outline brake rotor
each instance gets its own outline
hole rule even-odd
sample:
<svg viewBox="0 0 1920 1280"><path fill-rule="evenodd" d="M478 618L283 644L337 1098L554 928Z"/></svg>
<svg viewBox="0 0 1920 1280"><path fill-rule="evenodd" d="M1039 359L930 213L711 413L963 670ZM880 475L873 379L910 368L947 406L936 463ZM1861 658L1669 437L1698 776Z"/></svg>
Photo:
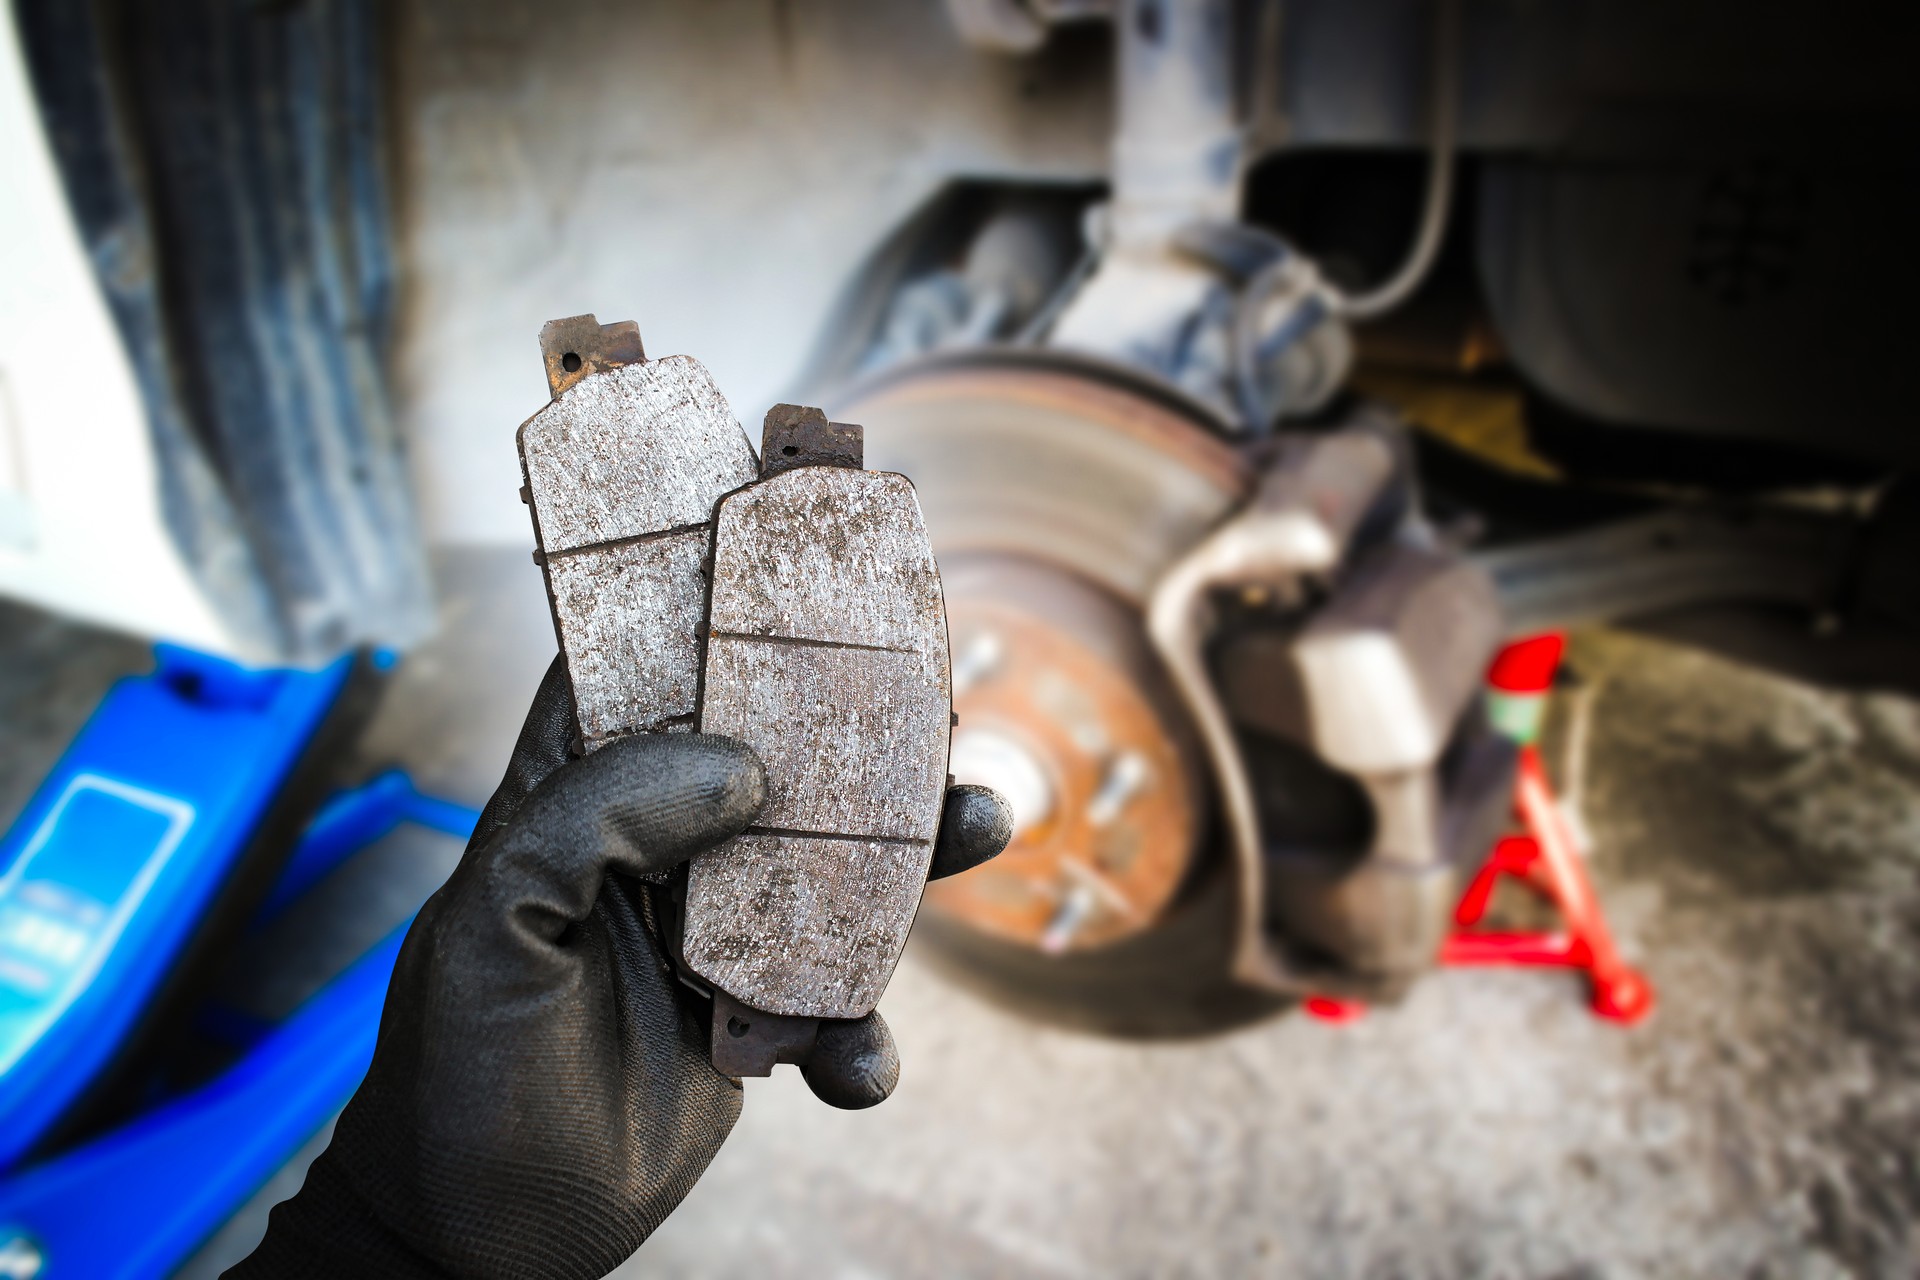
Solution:
<svg viewBox="0 0 1920 1280"><path fill-rule="evenodd" d="M1179 893L1200 854L1209 789L1185 718L1145 640L1140 609L1158 574L1245 497L1252 473L1204 407L1120 369L1050 354L980 353L902 368L835 405L835 417L865 425L868 465L913 476L945 581L954 667L955 729L952 770L958 780L990 784L1008 797L1015 811L1016 833L1006 853L983 867L929 887L925 907L944 922L1054 954L1104 947L1152 927Z"/></svg>

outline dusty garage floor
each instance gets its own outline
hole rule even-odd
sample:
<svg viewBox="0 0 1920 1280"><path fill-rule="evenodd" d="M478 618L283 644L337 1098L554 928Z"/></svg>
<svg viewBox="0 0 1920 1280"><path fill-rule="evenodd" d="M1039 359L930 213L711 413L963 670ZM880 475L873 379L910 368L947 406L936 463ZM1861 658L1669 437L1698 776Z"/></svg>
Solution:
<svg viewBox="0 0 1920 1280"><path fill-rule="evenodd" d="M1585 811L1596 842L1595 869L1628 952L1645 960L1663 1000L1651 1023L1629 1031L1587 1017L1574 981L1535 973L1446 972L1422 984L1404 1006L1339 1028L1291 1017L1207 1043L1129 1047L1035 1029L981 1007L909 964L886 1001L910 1074L885 1109L847 1118L821 1112L791 1079L764 1086L706 1182L631 1265L632 1274L1498 1276L1913 1276L1920 1260L1920 708L1902 699L1826 695L1628 636L1591 635L1574 652L1594 699Z"/></svg>
<svg viewBox="0 0 1920 1280"><path fill-rule="evenodd" d="M792 1073L750 1084L746 1115L706 1180L622 1274L709 1276L1354 1276L1359 1277L1914 1276L1920 1264L1920 706L1902 699L1819 693L1688 652L1619 634L1581 636L1573 654L1593 702L1583 812L1596 840L1595 869L1624 943L1658 983L1662 1005L1649 1025L1628 1031L1589 1018L1573 980L1539 973L1445 972L1421 984L1405 1005L1338 1028L1287 1017L1207 1042L1148 1046L1111 1043L1016 1022L946 984L910 954L884 1004L906 1059L901 1092L881 1109L849 1116L817 1105ZM444 557L444 634L407 663L363 749L368 761L404 760L428 786L477 802L489 791L552 643L535 573L521 552ZM138 661L138 650L9 611L1 631L0 801L12 808L108 677ZM445 846L388 844L331 888L332 935L369 935L447 867ZM257 1208L214 1241L187 1274L210 1275L247 1249L263 1223ZM311 962L329 928L310 926L301 945Z"/></svg>

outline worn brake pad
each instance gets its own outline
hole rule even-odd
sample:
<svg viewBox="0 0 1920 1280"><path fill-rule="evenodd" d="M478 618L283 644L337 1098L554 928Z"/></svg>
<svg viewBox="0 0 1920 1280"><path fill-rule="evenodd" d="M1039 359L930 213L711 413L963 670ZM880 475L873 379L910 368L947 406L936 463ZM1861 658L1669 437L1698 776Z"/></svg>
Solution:
<svg viewBox="0 0 1920 1280"><path fill-rule="evenodd" d="M912 486L903 475L862 471L861 428L828 422L820 410L781 405L768 414L759 464L724 399L699 363L683 356L647 362L632 324L602 326L591 315L550 323L541 334L553 401L520 428L520 455L558 637L571 676L584 751L626 733L688 730L727 734L753 745L766 766L771 794L755 828L695 860L688 872L680 962L715 994L714 1063L731 1074L766 1074L776 1061L805 1061L818 1018L858 1018L873 1009L891 976L921 897L944 798L952 706L941 583Z"/></svg>
<svg viewBox="0 0 1920 1280"><path fill-rule="evenodd" d="M857 1018L872 1010L893 971L923 891L945 790L951 710L946 621L940 581L914 490L904 475L859 470L857 428L840 428L839 460L821 464L791 441L823 434L830 425L819 411L780 405L767 420L768 477L722 499L717 513L700 729L749 742L766 762L771 793L755 828L693 861L689 879L683 950L690 968L740 1000L765 1012L812 1017Z"/></svg>
<svg viewBox="0 0 1920 1280"><path fill-rule="evenodd" d="M706 586L701 567L710 550L712 511L719 497L754 480L759 471L750 444L710 375L699 362L683 355L646 361L633 322L603 327L589 316L549 323L540 334L554 399L524 423L517 434L524 481L560 648L567 663L584 752L624 734L691 728L696 718Z"/></svg>

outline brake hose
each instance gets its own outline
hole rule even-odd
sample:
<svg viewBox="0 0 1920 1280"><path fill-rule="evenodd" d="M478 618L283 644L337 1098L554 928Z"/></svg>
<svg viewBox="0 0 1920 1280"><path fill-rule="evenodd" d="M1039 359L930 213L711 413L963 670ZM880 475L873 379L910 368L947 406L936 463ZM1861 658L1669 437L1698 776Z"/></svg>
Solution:
<svg viewBox="0 0 1920 1280"><path fill-rule="evenodd" d="M1335 313L1349 320L1364 321L1378 317L1403 303L1419 287L1435 261L1445 234L1452 198L1453 166L1457 129L1459 65L1459 0L1439 0L1435 6L1434 57L1431 75L1431 136L1429 170L1424 204L1417 234L1409 254L1391 277L1363 294L1337 296Z"/></svg>

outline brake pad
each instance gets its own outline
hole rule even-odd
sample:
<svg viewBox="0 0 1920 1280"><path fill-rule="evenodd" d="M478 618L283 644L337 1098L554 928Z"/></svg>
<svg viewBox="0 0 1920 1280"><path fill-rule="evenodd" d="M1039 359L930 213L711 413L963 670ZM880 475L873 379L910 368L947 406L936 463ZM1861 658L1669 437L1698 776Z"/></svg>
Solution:
<svg viewBox="0 0 1920 1280"><path fill-rule="evenodd" d="M683 948L689 967L738 999L765 1012L812 1017L857 1018L873 1009L896 963L924 887L945 788L951 705L945 612L939 577L912 485L900 474L858 470L860 459L788 469L780 464L793 439L829 428L821 412L782 405L770 416L762 455L774 461L769 477L722 498L717 516L699 729L745 740L766 762L770 791L756 828L692 862Z"/></svg>
<svg viewBox="0 0 1920 1280"><path fill-rule="evenodd" d="M820 1018L859 1018L874 1008L896 965L923 891L944 799L951 718L949 655L940 579L912 484L900 474L863 471L861 428L828 422L821 411L782 404L768 414L759 463L709 374L689 357L646 361L633 325L599 326L591 316L553 322L541 334L554 401L520 428L520 455L560 646L572 678L583 752L623 734L698 729L748 742L766 766L770 796L754 828L694 860L688 871L678 959L687 974L714 992L713 1062L729 1074L767 1074L776 1061L805 1062Z"/></svg>
<svg viewBox="0 0 1920 1280"><path fill-rule="evenodd" d="M721 496L754 480L759 471L750 444L706 368L685 355L646 361L633 322L602 327L588 316L549 323L541 333L553 400L524 423L517 434L523 474L522 499L529 504L559 646L570 676L582 752L624 734L693 728L696 718L706 586L701 566L710 552L712 509Z"/></svg>

